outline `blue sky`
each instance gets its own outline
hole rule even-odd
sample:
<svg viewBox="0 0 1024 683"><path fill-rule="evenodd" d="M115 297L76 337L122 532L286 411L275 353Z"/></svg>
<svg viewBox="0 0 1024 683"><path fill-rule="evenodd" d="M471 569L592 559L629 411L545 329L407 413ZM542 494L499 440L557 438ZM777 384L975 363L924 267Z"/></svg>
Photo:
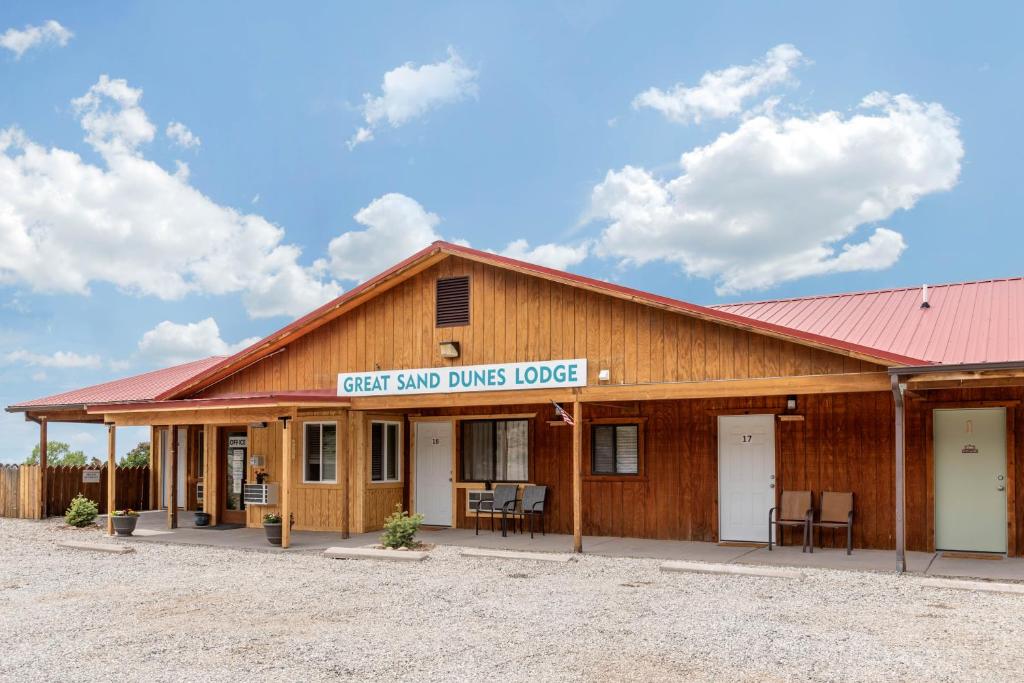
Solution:
<svg viewBox="0 0 1024 683"><path fill-rule="evenodd" d="M696 302L710 303L1020 275L1018 187L1024 60L1019 44L1022 9L1011 3L978 9L917 4L732 3L672 3L304 4L7 2L0 7L0 404L4 405L232 348L268 332L435 238L458 240ZM35 426L4 414L0 461L20 461L36 439ZM99 457L104 449L101 428L56 426L52 433ZM143 435L133 430L120 438L124 451ZM351 145L360 127L373 138Z"/></svg>

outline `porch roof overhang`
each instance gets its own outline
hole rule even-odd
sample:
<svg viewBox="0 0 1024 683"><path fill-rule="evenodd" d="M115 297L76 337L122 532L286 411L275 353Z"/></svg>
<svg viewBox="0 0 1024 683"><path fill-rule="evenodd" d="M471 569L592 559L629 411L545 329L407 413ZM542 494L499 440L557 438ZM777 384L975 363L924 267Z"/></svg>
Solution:
<svg viewBox="0 0 1024 683"><path fill-rule="evenodd" d="M922 366L898 366L889 368L888 373L900 384L905 385L907 390L925 390L983 388L1011 386L1024 386L1024 360L1014 361L979 363L941 364Z"/></svg>
<svg viewBox="0 0 1024 683"><path fill-rule="evenodd" d="M86 406L86 413L100 417L102 421L119 425L223 424L265 421L292 415L297 411L321 408L343 408L351 405L348 397L338 396L330 390L302 390L298 391L257 392L205 398L121 402Z"/></svg>

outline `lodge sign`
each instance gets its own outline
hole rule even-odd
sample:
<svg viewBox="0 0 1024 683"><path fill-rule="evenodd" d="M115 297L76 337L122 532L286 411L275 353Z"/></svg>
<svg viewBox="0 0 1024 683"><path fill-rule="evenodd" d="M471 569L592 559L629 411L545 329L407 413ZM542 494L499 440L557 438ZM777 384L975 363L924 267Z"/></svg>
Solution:
<svg viewBox="0 0 1024 683"><path fill-rule="evenodd" d="M338 374L338 395L354 397L411 394L451 393L577 387L587 385L587 359L559 360L437 368L348 373Z"/></svg>

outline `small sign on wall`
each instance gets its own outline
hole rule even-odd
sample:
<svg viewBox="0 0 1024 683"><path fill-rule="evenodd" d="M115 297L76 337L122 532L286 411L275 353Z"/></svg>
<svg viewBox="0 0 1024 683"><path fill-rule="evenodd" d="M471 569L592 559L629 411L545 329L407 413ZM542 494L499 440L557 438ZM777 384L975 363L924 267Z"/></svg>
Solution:
<svg viewBox="0 0 1024 683"><path fill-rule="evenodd" d="M84 469L82 472L82 483L100 483L101 471L96 469Z"/></svg>

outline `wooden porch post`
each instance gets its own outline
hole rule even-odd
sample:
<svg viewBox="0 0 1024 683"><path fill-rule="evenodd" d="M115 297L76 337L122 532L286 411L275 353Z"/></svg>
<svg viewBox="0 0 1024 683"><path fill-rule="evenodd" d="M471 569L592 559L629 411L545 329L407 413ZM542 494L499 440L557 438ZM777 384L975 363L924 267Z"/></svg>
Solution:
<svg viewBox="0 0 1024 683"><path fill-rule="evenodd" d="M281 546L284 550L290 546L290 525L291 513L290 502L291 472L292 468L291 457L291 432L290 428L291 416L279 417L282 424L282 479L280 496L281 526Z"/></svg>
<svg viewBox="0 0 1024 683"><path fill-rule="evenodd" d="M350 513L349 508L351 479L350 472L351 450L352 450L351 427L352 422L349 411L344 411L344 418L340 421L340 425L344 431L344 437L337 440L338 444L344 446L344 459L338 463L338 470L341 474L343 483L341 500L342 510L342 539L350 539Z"/></svg>
<svg viewBox="0 0 1024 683"><path fill-rule="evenodd" d="M107 489L107 534L110 536L114 535L113 522L113 513L116 508L116 461L115 432L116 428L113 423L108 423L108 456Z"/></svg>
<svg viewBox="0 0 1024 683"><path fill-rule="evenodd" d="M168 475L166 484L168 488L167 499L168 503L167 520L167 529L175 529L178 525L178 502L177 497L178 465L178 431L175 425L169 425L167 429L168 443L167 453L168 463Z"/></svg>
<svg viewBox="0 0 1024 683"><path fill-rule="evenodd" d="M583 550L582 541L582 533L583 527L582 512L582 404L578 398L574 400L573 421L573 464L572 468L573 478L573 551L580 554Z"/></svg>
<svg viewBox="0 0 1024 683"><path fill-rule="evenodd" d="M905 545L905 450L904 417L905 409L903 397L903 389L900 384L898 375L891 375L891 382L895 408L895 529L897 573L906 572Z"/></svg>
<svg viewBox="0 0 1024 683"><path fill-rule="evenodd" d="M48 516L47 501L48 496L47 455L47 417L39 417L40 435L39 472L40 518L44 519Z"/></svg>

